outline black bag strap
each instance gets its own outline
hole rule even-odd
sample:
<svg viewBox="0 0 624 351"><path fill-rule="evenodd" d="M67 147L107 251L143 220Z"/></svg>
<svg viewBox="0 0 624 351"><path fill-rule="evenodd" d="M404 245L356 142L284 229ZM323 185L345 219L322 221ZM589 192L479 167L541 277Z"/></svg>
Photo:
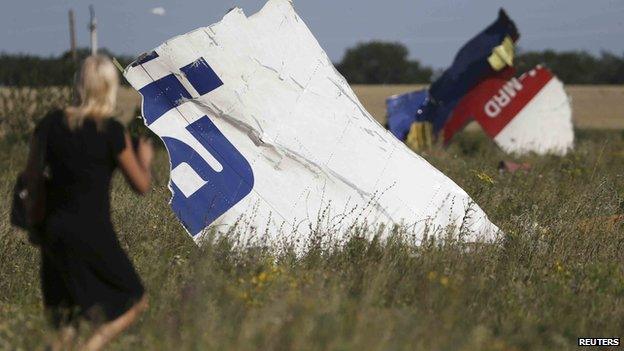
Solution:
<svg viewBox="0 0 624 351"><path fill-rule="evenodd" d="M47 150L48 142L51 126L53 122L56 118L58 114L62 114L61 110L57 112L49 114L42 119L40 121L36 127L34 133L34 137L37 141L37 150L36 150L38 159L37 166L39 171L45 174L47 163Z"/></svg>

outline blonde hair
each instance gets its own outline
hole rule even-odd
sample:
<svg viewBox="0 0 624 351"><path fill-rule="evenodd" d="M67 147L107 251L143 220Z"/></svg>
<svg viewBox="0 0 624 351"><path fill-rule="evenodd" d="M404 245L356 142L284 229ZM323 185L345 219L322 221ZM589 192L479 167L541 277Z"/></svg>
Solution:
<svg viewBox="0 0 624 351"><path fill-rule="evenodd" d="M119 87L119 79L116 69L109 57L97 55L86 58L82 65L75 87L77 94L78 102L76 106L67 107L65 111L70 129L75 129L81 126L86 118L92 118L98 127L102 125L101 121L112 116L115 111L116 107L117 92Z"/></svg>

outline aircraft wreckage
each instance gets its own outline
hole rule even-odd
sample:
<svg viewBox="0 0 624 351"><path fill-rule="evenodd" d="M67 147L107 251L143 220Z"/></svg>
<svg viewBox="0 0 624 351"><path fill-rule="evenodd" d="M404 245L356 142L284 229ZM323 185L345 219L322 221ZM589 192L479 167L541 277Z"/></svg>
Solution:
<svg viewBox="0 0 624 351"><path fill-rule="evenodd" d="M468 241L494 241L499 232L483 212L461 188L383 128L364 108L346 81L337 71L311 32L287 0L270 0L258 13L248 17L239 9L231 10L220 22L171 39L138 59L124 70L125 77L142 96L142 113L145 124L163 140L171 160L171 207L190 235L199 243L207 233L226 234L239 227L238 244L271 246L292 245L302 247L320 227L333 235L321 238L327 241L342 240L356 223L372 226L385 236L395 224L403 226L421 240L425 237L449 235Z"/></svg>

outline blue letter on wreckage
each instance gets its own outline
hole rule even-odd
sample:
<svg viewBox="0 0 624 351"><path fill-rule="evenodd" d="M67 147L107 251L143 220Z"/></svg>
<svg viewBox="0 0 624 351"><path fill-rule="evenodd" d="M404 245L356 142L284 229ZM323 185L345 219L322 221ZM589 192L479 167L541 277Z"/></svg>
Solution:
<svg viewBox="0 0 624 351"><path fill-rule="evenodd" d="M194 179L200 179L202 186L190 193L181 191L181 185L176 183L185 181L172 179L171 185L173 190L172 208L185 227L194 237L220 216L229 210L251 192L254 182L253 172L249 163L244 157L227 139L206 115L185 127L186 129L199 144L222 165L222 170L218 171L212 168L198 152L186 142L170 137L162 137L170 155L172 171L181 166L192 171ZM176 107L185 99L190 99L191 95L174 75L170 74L147 85L139 91L143 96L143 114L148 126L160 118L168 111ZM181 69L194 89L201 95L207 94L224 84L202 57Z"/></svg>

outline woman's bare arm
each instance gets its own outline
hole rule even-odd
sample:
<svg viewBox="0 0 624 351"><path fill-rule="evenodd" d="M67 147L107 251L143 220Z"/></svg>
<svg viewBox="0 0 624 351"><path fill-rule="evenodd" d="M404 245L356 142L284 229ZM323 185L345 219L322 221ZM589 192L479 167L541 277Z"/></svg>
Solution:
<svg viewBox="0 0 624 351"><path fill-rule="evenodd" d="M150 189L151 181L151 154L152 156L151 144L144 140L140 141L137 153L135 153L130 137L126 132L125 137L125 148L118 156L118 163L127 181L137 193L144 194Z"/></svg>

